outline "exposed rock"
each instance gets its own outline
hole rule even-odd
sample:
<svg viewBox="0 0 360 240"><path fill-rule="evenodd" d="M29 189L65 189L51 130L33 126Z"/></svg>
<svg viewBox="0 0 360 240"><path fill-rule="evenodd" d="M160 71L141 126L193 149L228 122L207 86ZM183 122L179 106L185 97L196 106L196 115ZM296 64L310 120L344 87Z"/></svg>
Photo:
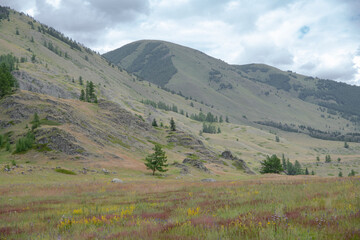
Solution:
<svg viewBox="0 0 360 240"><path fill-rule="evenodd" d="M180 146L186 147L195 151L200 160L209 161L207 162L216 163L221 163L218 159L218 154L210 150L204 145L202 141L191 135L190 134L179 131L168 136L168 141L169 143L173 143L177 145L182 145ZM193 155L193 153L188 153L188 155Z"/></svg>
<svg viewBox="0 0 360 240"><path fill-rule="evenodd" d="M23 71L13 71L12 73L13 75L18 81L20 89L29 91L37 93L45 94L56 97L61 98L71 99L78 98L78 96L74 93L65 90L59 86L56 85L52 83L48 83L44 81L41 81L35 78L34 78L27 73Z"/></svg>
<svg viewBox="0 0 360 240"><path fill-rule="evenodd" d="M188 164L200 170L205 172L210 173L210 170L207 168L205 166L200 160L191 159L189 158L185 158L183 161L184 164Z"/></svg>
<svg viewBox="0 0 360 240"><path fill-rule="evenodd" d="M174 163L171 165L178 168L180 168L180 174L185 175L185 174L189 174L190 172L189 167L184 164Z"/></svg>
<svg viewBox="0 0 360 240"><path fill-rule="evenodd" d="M123 181L121 179L115 178L114 179L113 178L111 182L114 183L123 183Z"/></svg>
<svg viewBox="0 0 360 240"><path fill-rule="evenodd" d="M73 136L66 132L58 128L54 127L52 128L43 129L39 129L35 132L35 136L38 144L47 144L47 145L50 149L60 151L69 155L74 155L78 154L85 155L85 156L89 155L85 150L85 149L78 145L73 142L77 142L77 141Z"/></svg>
<svg viewBox="0 0 360 240"><path fill-rule="evenodd" d="M216 180L211 178L206 178L208 179L203 179L200 181L205 182L216 182Z"/></svg>
<svg viewBox="0 0 360 240"><path fill-rule="evenodd" d="M110 174L110 173L107 169L103 168L102 171L104 174Z"/></svg>
<svg viewBox="0 0 360 240"><path fill-rule="evenodd" d="M244 160L240 159L235 156L232 155L231 151L227 150L220 155L223 157L223 158L229 160L234 161L234 164L240 168L242 168L245 172L245 173L253 175L255 174L247 165Z"/></svg>

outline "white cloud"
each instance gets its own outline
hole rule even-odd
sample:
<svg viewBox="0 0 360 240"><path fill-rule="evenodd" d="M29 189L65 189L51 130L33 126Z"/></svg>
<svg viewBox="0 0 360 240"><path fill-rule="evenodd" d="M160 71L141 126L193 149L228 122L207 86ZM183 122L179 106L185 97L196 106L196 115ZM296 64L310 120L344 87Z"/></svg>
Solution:
<svg viewBox="0 0 360 240"><path fill-rule="evenodd" d="M359 47L360 31L360 16L358 10L360 6L360 2L356 0L312 0L271 1L265 0L253 1L245 0L119 0L4 0L5 4L33 15L39 20L60 30L79 41L100 52L112 50L132 41L143 39L157 39L170 41L200 50L212 56L234 64L244 64L254 62L260 62L278 67L285 70L291 70L308 75L360 84L360 57L356 54Z"/></svg>

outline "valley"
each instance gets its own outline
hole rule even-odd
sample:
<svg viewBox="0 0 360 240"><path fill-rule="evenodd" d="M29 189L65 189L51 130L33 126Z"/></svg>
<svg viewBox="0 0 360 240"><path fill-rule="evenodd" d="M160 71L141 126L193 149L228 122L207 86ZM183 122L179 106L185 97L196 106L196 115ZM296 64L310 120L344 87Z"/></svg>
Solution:
<svg viewBox="0 0 360 240"><path fill-rule="evenodd" d="M359 213L360 131L359 99L360 87L281 70L264 64L232 65L193 49L165 41L145 40L134 42L102 55L25 14L0 6L0 63L11 66L11 73L17 83L10 93L5 93L0 102L0 239L189 239L359 239ZM144 163L156 144L161 147L167 155L168 172L152 174ZM284 169L278 174L261 174L263 161L274 154L281 159ZM291 176L288 163L301 166L295 176ZM171 118L175 121L176 131L171 130Z"/></svg>

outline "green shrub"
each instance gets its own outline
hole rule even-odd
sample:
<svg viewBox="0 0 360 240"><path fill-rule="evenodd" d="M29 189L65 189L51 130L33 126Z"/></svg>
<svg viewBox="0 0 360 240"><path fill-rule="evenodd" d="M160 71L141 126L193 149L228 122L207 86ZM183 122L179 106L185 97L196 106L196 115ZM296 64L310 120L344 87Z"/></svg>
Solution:
<svg viewBox="0 0 360 240"><path fill-rule="evenodd" d="M76 173L70 170L64 169L60 169L62 168L58 169L55 169L56 172L70 175L76 175Z"/></svg>
<svg viewBox="0 0 360 240"><path fill-rule="evenodd" d="M29 131L26 136L19 139L16 143L16 148L15 153L18 153L25 152L30 149L32 148L35 138L34 134L33 133Z"/></svg>

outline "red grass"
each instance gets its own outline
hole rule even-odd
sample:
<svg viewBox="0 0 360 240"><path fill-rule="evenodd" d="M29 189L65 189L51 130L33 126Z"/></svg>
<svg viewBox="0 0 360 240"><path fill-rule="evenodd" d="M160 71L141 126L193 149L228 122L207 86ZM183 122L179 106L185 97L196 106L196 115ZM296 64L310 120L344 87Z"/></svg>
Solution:
<svg viewBox="0 0 360 240"><path fill-rule="evenodd" d="M12 227L1 227L0 230L0 237L4 237L8 236L12 234L19 234L23 232L23 231L18 228Z"/></svg>

